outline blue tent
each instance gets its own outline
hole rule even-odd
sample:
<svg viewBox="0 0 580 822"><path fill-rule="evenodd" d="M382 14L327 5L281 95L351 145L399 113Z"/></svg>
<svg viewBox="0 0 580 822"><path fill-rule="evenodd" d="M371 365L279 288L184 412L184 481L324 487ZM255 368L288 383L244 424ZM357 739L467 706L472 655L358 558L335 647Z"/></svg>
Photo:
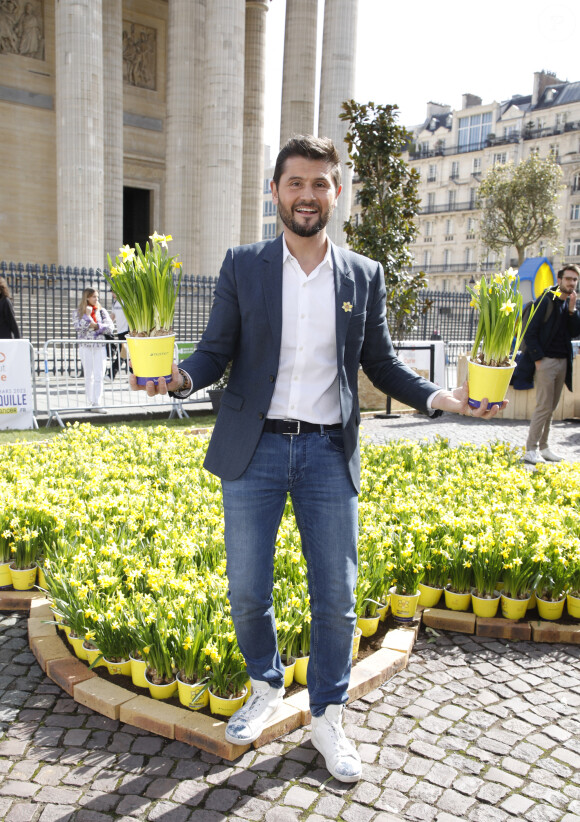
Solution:
<svg viewBox="0 0 580 822"><path fill-rule="evenodd" d="M545 257L535 257L533 258L527 258L520 267L518 272L520 283L520 289L525 303L540 296L544 290L556 284L556 278L549 260Z"/></svg>

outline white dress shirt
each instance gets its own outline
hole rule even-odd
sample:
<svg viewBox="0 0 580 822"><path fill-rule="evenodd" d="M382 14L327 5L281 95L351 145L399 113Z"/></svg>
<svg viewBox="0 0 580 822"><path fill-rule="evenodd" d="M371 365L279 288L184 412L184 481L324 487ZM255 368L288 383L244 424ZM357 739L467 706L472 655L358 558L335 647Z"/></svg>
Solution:
<svg viewBox="0 0 580 822"><path fill-rule="evenodd" d="M341 422L341 413L338 381L336 335L336 301L330 239L323 261L307 276L290 252L283 235L283 279L281 347L277 380L267 417L274 419L295 419L327 425Z"/></svg>

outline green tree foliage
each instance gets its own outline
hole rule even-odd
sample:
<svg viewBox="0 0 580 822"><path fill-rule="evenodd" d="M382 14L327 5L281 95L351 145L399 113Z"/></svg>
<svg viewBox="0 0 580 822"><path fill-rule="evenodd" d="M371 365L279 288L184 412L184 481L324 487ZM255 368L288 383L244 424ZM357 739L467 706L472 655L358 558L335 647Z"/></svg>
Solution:
<svg viewBox="0 0 580 822"><path fill-rule="evenodd" d="M341 119L348 121L349 127L345 140L349 154L348 162L360 184L358 199L362 209L362 219L357 226L351 217L343 226L350 248L383 264L387 294L387 303L392 333L395 339L402 339L407 331L417 322L417 298L420 291L428 286L424 272L414 274L409 270L413 264L413 256L409 248L418 233L415 220L420 208L418 189L419 172L407 165L402 156L411 138L411 134L397 123L398 107L394 105L361 104L352 100L342 103Z"/></svg>
<svg viewBox="0 0 580 822"><path fill-rule="evenodd" d="M543 160L535 154L517 164L512 163L497 165L490 169L479 187L478 196L482 211L480 223L480 238L486 248L499 252L506 247L515 247L518 255L518 267L524 261L526 248L542 239L556 241L558 236L559 222L555 213L558 195L562 188L562 173L560 167L552 157Z"/></svg>

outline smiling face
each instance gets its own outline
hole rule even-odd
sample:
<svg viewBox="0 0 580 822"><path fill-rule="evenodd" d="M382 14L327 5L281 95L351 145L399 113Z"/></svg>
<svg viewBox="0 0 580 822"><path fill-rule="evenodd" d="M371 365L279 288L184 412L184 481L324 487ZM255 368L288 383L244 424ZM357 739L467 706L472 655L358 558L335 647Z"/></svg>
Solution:
<svg viewBox="0 0 580 822"><path fill-rule="evenodd" d="M311 237L322 231L328 223L341 190L336 188L331 175L332 165L324 160L313 160L298 156L290 156L286 160L279 184L271 183L272 195L282 222L289 231L300 237Z"/></svg>

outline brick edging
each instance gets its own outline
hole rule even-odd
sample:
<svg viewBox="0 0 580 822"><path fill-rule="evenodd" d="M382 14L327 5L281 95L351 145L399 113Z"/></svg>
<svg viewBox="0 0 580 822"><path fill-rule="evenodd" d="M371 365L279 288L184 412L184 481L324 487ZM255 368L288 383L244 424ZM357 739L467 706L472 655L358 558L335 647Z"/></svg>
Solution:
<svg viewBox="0 0 580 822"><path fill-rule="evenodd" d="M536 618L528 618L518 621L511 620L500 617L487 618L477 617L474 613L436 608L424 608L422 615L422 622L428 627L488 637L554 643L580 644L580 624L564 624Z"/></svg>
<svg viewBox="0 0 580 822"><path fill-rule="evenodd" d="M252 746L234 746L225 740L225 721L183 708L178 708L145 695L137 695L121 686L102 679L78 659L68 644L58 634L48 600L39 592L0 591L0 611L21 611L29 613L28 626L29 645L41 668L55 683L78 702L105 716L156 734L192 745L230 761L237 759ZM388 630L383 639L380 649L353 665L348 691L350 702L360 698L378 687L407 666L421 622L421 607L411 625ZM268 725L253 747L257 748L297 728L310 723L308 693L306 689L285 699L275 721Z"/></svg>

